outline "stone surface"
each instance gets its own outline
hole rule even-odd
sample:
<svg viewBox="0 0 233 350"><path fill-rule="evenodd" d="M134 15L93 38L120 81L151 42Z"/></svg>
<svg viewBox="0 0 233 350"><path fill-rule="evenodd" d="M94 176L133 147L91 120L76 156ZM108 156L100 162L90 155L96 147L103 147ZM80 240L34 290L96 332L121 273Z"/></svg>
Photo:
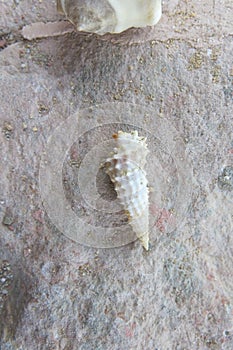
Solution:
<svg viewBox="0 0 233 350"><path fill-rule="evenodd" d="M61 19L56 11L55 1L1 1L0 29L3 44L0 54L0 93L1 97L0 118L1 179L0 188L0 251L2 260L7 260L14 269L21 292L19 300L13 292L12 300L22 306L15 321L7 328L15 331L2 335L1 350L45 350L49 349L84 350L154 349L229 350L233 349L233 285L233 241L232 212L233 192L218 184L225 176L224 169L231 169L233 162L233 85L232 1L170 1L163 4L163 16L156 28L125 32L119 36L106 36L100 39L93 35L74 33L59 37L30 41L23 40L20 32L23 26L39 22L49 22ZM193 169L193 192L183 224L171 233L164 232L162 224L167 215L161 212L157 233L151 236L152 249L146 254L137 242L119 248L101 249L86 247L70 240L57 230L47 215L40 197L39 175L40 161L47 143L55 128L79 109L111 102L123 102L146 105L154 111L154 123L159 119L175 127L186 146L186 153ZM11 220L4 224L7 213L11 213ZM100 122L106 123L108 117L104 114ZM75 162L75 153L70 159Z"/></svg>

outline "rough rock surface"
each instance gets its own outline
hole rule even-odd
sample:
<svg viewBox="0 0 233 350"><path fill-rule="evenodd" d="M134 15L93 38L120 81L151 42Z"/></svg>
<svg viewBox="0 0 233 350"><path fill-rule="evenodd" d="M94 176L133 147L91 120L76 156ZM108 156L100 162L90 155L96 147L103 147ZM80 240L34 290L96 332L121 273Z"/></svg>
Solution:
<svg viewBox="0 0 233 350"><path fill-rule="evenodd" d="M1 1L0 29L1 33L0 72L0 125L1 173L0 196L0 278L5 278L3 265L12 267L13 274L9 278L11 289L4 286L4 280L0 280L1 309L7 317L0 317L1 335L1 350L45 350L49 349L80 350L115 350L126 349L233 350L233 221L232 207L233 201L232 178L233 156L233 47L232 0L198 1L172 0L163 4L163 17L156 27L143 30L132 29L119 36L107 36L103 38L77 33L31 41L24 40L21 34L22 27L31 23L57 21L63 18L56 13L55 1L26 0L16 1ZM70 240L57 230L46 213L40 195L39 176L40 160L48 140L56 127L79 109L105 103L120 101L144 105L154 110L155 116L176 127L186 146L186 152L193 169L193 192L183 224L170 234L163 231L160 218L157 234L151 237L152 245L148 253L143 252L138 241L120 248L102 249L86 247ZM103 123L107 122L107 116L103 116Z"/></svg>

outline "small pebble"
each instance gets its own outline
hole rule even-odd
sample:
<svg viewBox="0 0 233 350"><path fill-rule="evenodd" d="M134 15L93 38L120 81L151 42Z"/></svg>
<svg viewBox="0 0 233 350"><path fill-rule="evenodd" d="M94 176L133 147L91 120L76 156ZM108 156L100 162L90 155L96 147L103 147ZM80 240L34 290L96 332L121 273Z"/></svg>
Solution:
<svg viewBox="0 0 233 350"><path fill-rule="evenodd" d="M14 219L13 220L13 216L11 212L7 211L4 216L2 222L3 225L10 226L12 224Z"/></svg>
<svg viewBox="0 0 233 350"><path fill-rule="evenodd" d="M222 174L218 176L218 185L221 190L232 191L233 189L233 166L227 166L222 170Z"/></svg>

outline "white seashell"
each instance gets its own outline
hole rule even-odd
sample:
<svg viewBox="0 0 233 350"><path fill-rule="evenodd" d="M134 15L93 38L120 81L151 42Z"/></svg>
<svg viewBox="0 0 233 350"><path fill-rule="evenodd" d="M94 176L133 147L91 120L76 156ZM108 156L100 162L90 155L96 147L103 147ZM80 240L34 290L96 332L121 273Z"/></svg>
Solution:
<svg viewBox="0 0 233 350"><path fill-rule="evenodd" d="M91 32L103 35L107 33L119 33L131 27L142 27L155 25L159 20L161 16L161 0L57 0L57 5L58 11L65 14L68 19L72 22L79 31Z"/></svg>
<svg viewBox="0 0 233 350"><path fill-rule="evenodd" d="M114 150L114 154L109 157L105 162L106 172L114 184L117 195L128 216L129 222L133 230L136 234L145 249L148 250L149 246L149 194L148 183L144 168L146 161L146 157L149 152L147 148L146 139L138 136L138 132L134 131L127 133L119 130L118 133L113 135L117 142L117 146Z"/></svg>

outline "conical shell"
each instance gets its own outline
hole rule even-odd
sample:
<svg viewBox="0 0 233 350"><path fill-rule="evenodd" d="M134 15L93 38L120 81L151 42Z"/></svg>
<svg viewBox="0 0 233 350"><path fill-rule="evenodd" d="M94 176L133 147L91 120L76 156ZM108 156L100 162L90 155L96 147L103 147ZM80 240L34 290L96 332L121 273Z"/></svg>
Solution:
<svg viewBox="0 0 233 350"><path fill-rule="evenodd" d="M149 242L149 194L148 183L144 167L146 163L146 157L148 153L146 139L138 136L138 132L134 131L127 133L119 130L118 133L113 135L117 142L117 146L114 150L114 153L105 161L106 172L114 184L117 195L128 216L129 222L133 230L136 234L145 249L148 250Z"/></svg>
<svg viewBox="0 0 233 350"><path fill-rule="evenodd" d="M100 34L101 35L108 33L119 33L131 27L142 27L154 25L158 22L161 16L161 0L57 0L57 7L58 11L66 15L66 16L75 26L77 30L82 31Z"/></svg>

